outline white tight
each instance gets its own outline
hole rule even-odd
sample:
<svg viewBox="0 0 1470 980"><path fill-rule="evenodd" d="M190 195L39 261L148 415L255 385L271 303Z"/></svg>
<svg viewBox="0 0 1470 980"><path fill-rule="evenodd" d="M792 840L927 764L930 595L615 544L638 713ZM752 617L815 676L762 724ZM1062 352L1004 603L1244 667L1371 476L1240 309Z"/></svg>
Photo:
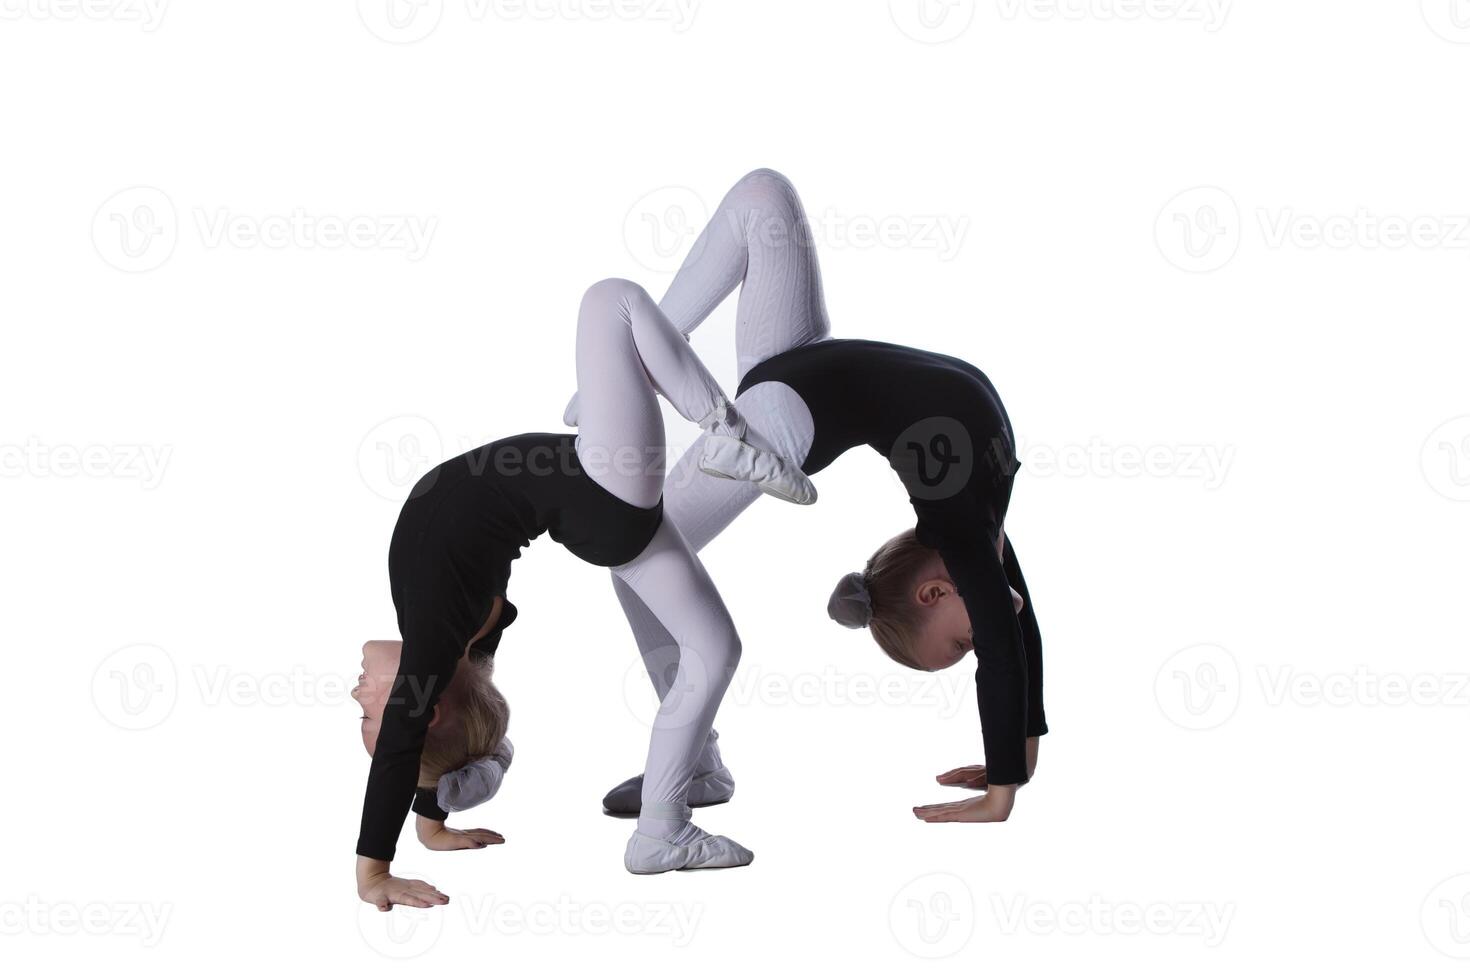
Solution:
<svg viewBox="0 0 1470 980"><path fill-rule="evenodd" d="M828 338L830 333L814 245L802 205L790 181L774 171L762 168L747 175L731 187L685 260L659 306L679 332L689 334L740 284L737 317L737 367L741 377L757 364L784 351ZM753 484L709 477L697 469L704 441L702 436L671 469L664 486L664 526L674 525L696 552L719 534L761 494ZM787 385L766 382L749 389L734 402L750 428L749 441L801 465L813 441L812 418L804 403ZM668 703L670 691L685 692L683 643L666 628L665 616L648 604L646 595L615 572L614 587L632 628L648 673L662 702ZM693 772L706 773L721 768L715 733L711 732ZM646 769L643 800L646 812L654 769Z"/></svg>
<svg viewBox="0 0 1470 980"><path fill-rule="evenodd" d="M663 491L664 430L654 391L663 394L683 417L702 423L725 419L725 395L678 331L642 288L626 280L608 279L589 287L580 308L576 349L579 400L578 456L590 478L626 502L645 509L657 503ZM635 599L678 661L670 682L680 696L664 699L655 721L645 768L639 831L668 839L688 824L687 796L695 765L742 651L735 626L714 585L689 543L667 514L649 544L632 562L611 569L620 591Z"/></svg>

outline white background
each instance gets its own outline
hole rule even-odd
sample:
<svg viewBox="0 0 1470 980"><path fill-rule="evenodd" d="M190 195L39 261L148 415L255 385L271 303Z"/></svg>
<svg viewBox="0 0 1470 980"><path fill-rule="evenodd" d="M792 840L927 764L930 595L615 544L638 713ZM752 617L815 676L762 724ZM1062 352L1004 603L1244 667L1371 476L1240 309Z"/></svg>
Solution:
<svg viewBox="0 0 1470 980"><path fill-rule="evenodd" d="M1185 0L901 0L836 3L548 0L352 4L0 0L3 385L0 389L0 578L8 655L0 944L7 970L164 977L218 974L724 976L814 971L841 974L1230 976L1289 963L1356 975L1461 976L1470 953L1465 607L1470 483L1466 78L1470 78L1470 7L1463 0L1312 2ZM1039 770L1007 825L923 825L909 807L958 797L933 775L980 759L970 662L932 678L903 671L822 614L830 586L913 516L880 457L854 452L820 475L815 509L763 501L705 553L745 639L745 660L718 722L738 793L698 819L757 852L746 870L633 878L620 865L630 824L600 815L601 794L641 766L651 699L604 573L541 541L517 564L513 593L524 614L498 659L519 754L503 794L471 817L510 841L480 853L428 854L406 833L395 868L425 876L454 897L448 908L378 914L355 898L352 854L367 763L348 698L362 640L394 636L385 547L413 469L503 434L561 427L579 293L602 276L629 276L660 295L699 221L734 179L760 165L792 177L815 225L834 333L934 348L978 363L1002 390L1024 446L1010 522L1045 634L1049 718ZM733 303L695 334L696 348L733 388Z"/></svg>

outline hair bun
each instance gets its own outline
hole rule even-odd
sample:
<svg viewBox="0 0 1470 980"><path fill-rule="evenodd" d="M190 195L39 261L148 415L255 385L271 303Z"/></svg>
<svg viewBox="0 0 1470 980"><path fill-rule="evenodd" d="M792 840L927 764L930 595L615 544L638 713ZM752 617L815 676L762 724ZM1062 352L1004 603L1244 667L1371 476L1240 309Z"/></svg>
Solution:
<svg viewBox="0 0 1470 980"><path fill-rule="evenodd" d="M501 743L491 755L472 760L459 769L445 774L438 780L436 800L440 808L448 812L462 811L482 804L495 796L513 759L514 749L508 738L502 738Z"/></svg>
<svg viewBox="0 0 1470 980"><path fill-rule="evenodd" d="M827 610L830 617L842 626L852 629L860 629L868 626L872 618L871 598L864 581L863 572L853 572L846 575L840 580L829 599Z"/></svg>

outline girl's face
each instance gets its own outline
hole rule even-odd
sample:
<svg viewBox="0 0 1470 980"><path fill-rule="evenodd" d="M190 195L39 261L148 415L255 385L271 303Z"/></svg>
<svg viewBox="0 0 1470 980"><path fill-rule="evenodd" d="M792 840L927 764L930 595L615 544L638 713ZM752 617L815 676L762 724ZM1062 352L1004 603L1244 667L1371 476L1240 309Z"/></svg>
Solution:
<svg viewBox="0 0 1470 980"><path fill-rule="evenodd" d="M925 608L925 620L917 635L912 651L921 668L928 671L942 670L954 665L973 649L971 621L964 603L951 582L946 579L931 579L921 583L915 594L915 601Z"/></svg>
<svg viewBox="0 0 1470 980"><path fill-rule="evenodd" d="M915 601L927 607L926 621L921 629L913 651L922 668L929 671L941 670L953 665L973 649L972 624L964 602L947 579L935 579L921 584L915 595ZM1013 587L1010 591L1013 611L1019 615L1024 605L1022 597Z"/></svg>
<svg viewBox="0 0 1470 980"><path fill-rule="evenodd" d="M398 672L402 646L401 641L369 641L363 645L362 672L350 694L362 707L361 733L364 745L369 755L373 754L386 704Z"/></svg>
<svg viewBox="0 0 1470 980"><path fill-rule="evenodd" d="M972 624L965 603L950 579L942 561L936 556L922 573L911 599L925 609L925 618L911 651L921 668L928 671L942 670L955 664L974 648ZM1019 615L1024 604L1021 596L1013 587L1010 591L1014 613Z"/></svg>

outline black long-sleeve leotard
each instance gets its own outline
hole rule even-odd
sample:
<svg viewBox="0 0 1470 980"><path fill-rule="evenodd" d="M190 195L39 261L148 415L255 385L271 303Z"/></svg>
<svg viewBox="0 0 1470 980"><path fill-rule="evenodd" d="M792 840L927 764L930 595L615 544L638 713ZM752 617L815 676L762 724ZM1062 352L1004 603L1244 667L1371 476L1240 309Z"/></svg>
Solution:
<svg viewBox="0 0 1470 980"><path fill-rule="evenodd" d="M357 854L390 861L409 808L437 820L445 818L430 789L415 793L427 730L437 704L469 642L489 618L496 597L504 597L511 563L531 540L545 532L584 561L608 567L631 561L649 544L662 518L662 501L648 509L626 503L595 482L579 465L572 434L530 433L497 441L439 464L415 485L400 513L389 550L390 585L403 643L398 673L383 714L365 793ZM493 656L503 630L515 619L518 610L506 600L496 626L469 651L472 657Z"/></svg>
<svg viewBox="0 0 1470 980"><path fill-rule="evenodd" d="M811 476L848 450L864 443L886 457L903 482L916 514L918 541L938 552L969 612L978 662L976 681L988 779L994 786L1027 782L1025 739L1047 732L1041 693L1041 647L1039 629L1008 535L1003 558L997 547L1018 462L1010 422L996 391L982 371L957 358L881 342L854 340L828 340L788 350L756 366L741 380L740 393L764 382L779 382L795 390L812 414L814 441L801 468ZM1026 599L1020 618L1016 615L1010 593L1011 585Z"/></svg>

